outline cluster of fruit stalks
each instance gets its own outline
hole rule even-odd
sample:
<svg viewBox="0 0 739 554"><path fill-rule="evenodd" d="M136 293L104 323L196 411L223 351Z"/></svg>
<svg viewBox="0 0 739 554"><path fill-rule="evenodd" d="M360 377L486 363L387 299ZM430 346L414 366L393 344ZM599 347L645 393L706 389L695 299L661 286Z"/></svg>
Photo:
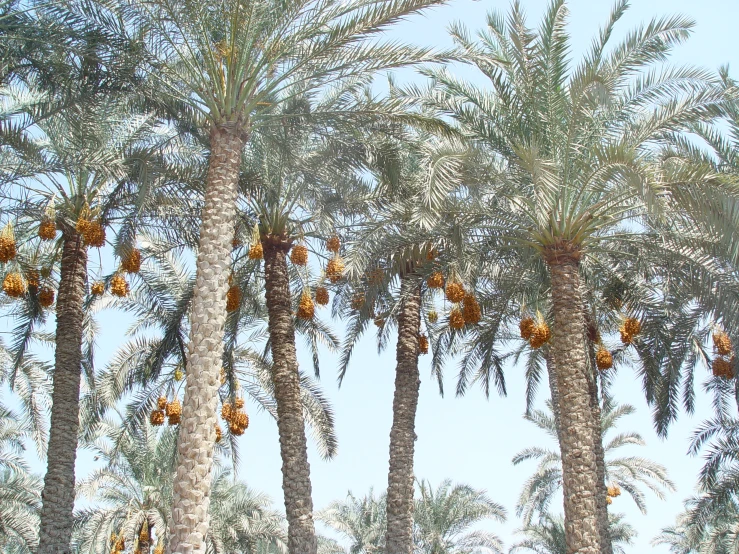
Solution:
<svg viewBox="0 0 739 554"><path fill-rule="evenodd" d="M521 320L519 325L521 338L528 341L532 348L537 349L547 343L551 338L551 331L545 320L539 315L536 322L533 317L526 317ZM625 319L620 327L620 333L623 344L627 345L631 344L635 336L639 334L641 330L641 324L638 319L630 317ZM595 332L595 339L598 343L598 349L596 353L596 364L599 370L602 371L609 369L613 366L613 357L611 352L607 350L600 340L598 332Z"/></svg>
<svg viewBox="0 0 739 554"><path fill-rule="evenodd" d="M608 505L612 505L612 499L617 497L621 495L621 488L617 485L612 485L607 488L607 496L606 501Z"/></svg>
<svg viewBox="0 0 739 554"><path fill-rule="evenodd" d="M10 298L20 298L26 295L29 291L36 294L39 304L45 308L52 306L55 300L55 292L51 287L45 286L39 288L39 272L35 269L29 269L24 275L19 272L8 272L3 280L3 290ZM132 274L140 272L142 259L141 252L134 247L122 257L119 272L112 277L110 283L110 289L112 294L119 297L126 297L130 291L129 285L121 272ZM105 243L105 229L100 221L91 221L81 216L76 223L76 231L81 234L86 245L93 247L102 247ZM8 224L0 234L0 263L7 263L15 259L17 254L17 248L12 226ZM38 235L43 240L54 240L56 236L56 227L53 220L46 218L39 224ZM91 295L102 295L105 290L105 284L101 281L96 281L91 286Z"/></svg>
<svg viewBox="0 0 739 554"><path fill-rule="evenodd" d="M150 423L154 426L160 426L164 424L166 414L168 425L175 425L180 424L182 412L182 406L178 399L168 402L167 398L162 396L157 399L157 409L153 410L150 415Z"/></svg>
<svg viewBox="0 0 739 554"><path fill-rule="evenodd" d="M329 293L326 287L320 286L315 289L315 299L308 289L303 289L298 309L296 314L299 318L309 320L315 316L315 307L314 303L323 306L329 304ZM334 236L326 241L326 249L335 255L328 261L324 274L331 283L337 283L343 276L345 265L339 254L341 243L338 236ZM236 284L232 284L233 276L229 280L230 287L227 292L226 303L227 312L233 312L239 309L243 296L241 288ZM306 266L308 262L308 248L302 244L298 244L291 248L290 259L293 264L299 266ZM262 243L256 240L250 246L248 254L249 260L262 260L264 253ZM240 246L242 242L235 238L232 244L236 248Z"/></svg>
<svg viewBox="0 0 739 554"><path fill-rule="evenodd" d="M713 341L714 349L717 354L712 363L712 371L714 376L726 379L732 379L734 376L733 366L735 361L735 356L733 352L733 345L728 335L722 331L716 330L713 334Z"/></svg>
<svg viewBox="0 0 739 554"><path fill-rule="evenodd" d="M122 531L118 536L115 532L110 535L111 554L122 554L125 550L125 538ZM146 521L144 522L138 535L138 540L133 551L133 554L143 554L139 547L139 544L144 543L149 543L151 539L150 530ZM160 538L152 554L164 554L164 547Z"/></svg>
<svg viewBox="0 0 739 554"><path fill-rule="evenodd" d="M244 431L249 427L249 417L243 409L245 401L241 398L235 398L232 403L224 402L221 412L222 417L227 424L232 435L238 436L243 435ZM220 428L217 424L216 429L216 441L220 441L221 433Z"/></svg>

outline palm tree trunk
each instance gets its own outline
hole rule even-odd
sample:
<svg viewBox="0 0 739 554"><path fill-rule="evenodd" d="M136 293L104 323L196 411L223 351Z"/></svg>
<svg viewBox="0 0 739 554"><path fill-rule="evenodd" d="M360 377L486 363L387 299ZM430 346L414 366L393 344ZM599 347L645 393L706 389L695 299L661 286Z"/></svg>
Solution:
<svg viewBox="0 0 739 554"><path fill-rule="evenodd" d="M288 549L291 554L317 554L317 541L312 514L313 510L310 468L307 456L307 447L295 343L295 335L287 261L287 256L291 241L285 237L271 235L262 237L268 322L272 356L272 379L277 410L277 420L282 460L283 488L286 513L288 524Z"/></svg>
<svg viewBox="0 0 739 554"><path fill-rule="evenodd" d="M568 554L600 554L600 536L597 513L597 471L589 388L588 366L585 351L585 333L579 275L579 251L562 247L548 252L547 261L550 269L554 325L551 346L556 361L561 430L560 446L562 459L566 541Z"/></svg>
<svg viewBox="0 0 739 554"><path fill-rule="evenodd" d="M552 407L556 431L558 439L561 442L560 404L559 395L557 384L556 363L555 362L552 348L548 346L546 354L546 360Z"/></svg>
<svg viewBox="0 0 739 554"><path fill-rule="evenodd" d="M418 283L409 276L402 279L401 292L405 298L398 316L398 340L396 350L396 372L393 408L393 421L390 436L389 467L387 502L387 516L386 549L387 554L411 554L413 550L412 534L413 518L414 474L415 421L419 395L420 378L418 369L421 295Z"/></svg>
<svg viewBox="0 0 739 554"><path fill-rule="evenodd" d="M607 493L607 486L605 480L605 463L601 419L601 412L598 391L597 375L593 373L589 381L590 403L592 415L594 441L596 460L598 492L597 500L598 506L598 519L601 541L601 547L603 554L613 554L608 516ZM590 367L595 368L595 364L593 362Z"/></svg>
<svg viewBox="0 0 739 554"><path fill-rule="evenodd" d="M209 526L209 509L212 465L218 402L219 372L222 363L223 339L226 316L226 297L230 267L231 240L236 210L237 186L241 156L245 138L238 129L218 127L210 134L211 151L207 176L205 202L201 218L199 249L196 264L196 282L191 311L191 327L188 355L185 392L178 441L178 453L173 495L173 506L169 526L168 553L173 554L203 554L206 547L205 539Z"/></svg>
<svg viewBox="0 0 739 554"><path fill-rule="evenodd" d="M73 524L75 469L79 424L79 402L81 377L85 287L87 274L87 253L82 237L73 230L64 230L60 281L57 301L56 318L55 358L47 468L42 495L39 554L66 554L70 552L70 543Z"/></svg>

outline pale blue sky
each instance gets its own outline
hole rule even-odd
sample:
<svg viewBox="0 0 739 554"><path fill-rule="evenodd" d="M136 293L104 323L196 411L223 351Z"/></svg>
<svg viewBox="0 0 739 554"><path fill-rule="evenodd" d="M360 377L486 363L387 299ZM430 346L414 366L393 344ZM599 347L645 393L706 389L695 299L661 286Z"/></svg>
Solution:
<svg viewBox="0 0 739 554"><path fill-rule="evenodd" d="M421 357L422 386L417 420L416 475L437 484L446 477L487 490L490 496L509 510L508 523L486 525L511 545L518 523L513 509L522 484L533 469L531 465L513 468L509 460L523 447L542 444L546 437L523 419L525 386L522 367L507 367L508 398L486 398L475 388L463 399L453 397L456 368L450 365L446 379L447 398L440 399L436 385L430 378L428 357ZM378 357L372 336L364 337L340 391L336 385L336 358L325 353L322 359L323 387L334 405L340 449L337 459L324 463L311 446L310 457L315 508L321 509L333 500L343 498L349 490L361 496L372 487L379 493L387 486L387 464L394 375L394 344ZM625 496L616 499L611 509L624 512L640 534L630 552L667 552L667 548L654 549L648 544L661 528L672 523L684 500L692 492L701 460L687 456L687 440L696 425L711 412L703 389L698 389L697 414L692 419L682 415L664 442L652 432L651 415L642 398L641 386L630 368L620 368L614 389L616 400L637 406L637 413L625 419L622 429L641 431L649 446L624 452L648 457L666 466L679 489L663 502L648 494L649 516L642 516ZM735 25L739 18L739 0L635 0L620 27L621 33L654 16L683 12L698 21L693 38L678 49L672 61L714 68L727 63L739 68L739 42ZM251 486L268 494L281 506L282 499L279 449L276 424L269 416L250 408L251 426L240 440L243 460L238 472ZM418 44L450 45L445 29L452 20L461 20L474 30L482 24L489 9L507 10L508 2L455 0L402 24L392 34ZM586 48L611 9L612 2L600 0L571 0L571 31L575 55ZM110 311L99 317L104 333L100 341L98 364L102 367L122 341L121 333L129 319ZM534 26L548 3L543 0L521 0ZM91 455L83 453L80 458L80 474L90 471ZM309 355L301 349L301 367L311 368ZM697 383L709 372L699 367ZM541 390L540 405L547 397Z"/></svg>

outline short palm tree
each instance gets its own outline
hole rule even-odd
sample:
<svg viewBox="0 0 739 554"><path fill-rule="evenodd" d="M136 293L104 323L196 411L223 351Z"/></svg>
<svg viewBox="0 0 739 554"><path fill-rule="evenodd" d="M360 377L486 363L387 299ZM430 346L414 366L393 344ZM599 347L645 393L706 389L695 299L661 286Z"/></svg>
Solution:
<svg viewBox="0 0 739 554"><path fill-rule="evenodd" d="M668 194L673 183L654 170L652 146L700 119L708 120L723 113L724 96L709 73L683 66L653 73L651 66L687 37L693 22L681 17L658 19L628 35L620 45L609 49L613 29L628 7L624 0L617 3L606 25L581 63L573 68L569 61L568 11L564 0L553 0L538 30L528 28L521 6L515 3L508 17L492 13L479 40L473 40L467 30L456 25L451 32L461 51L461 59L477 67L491 82L487 90L459 80L443 69L426 71L432 82L424 91L414 87L407 92L441 114L454 119L460 130L486 155L478 173L488 179L459 214L479 238L482 252L502 253L518 248L518 256L536 273L548 279L552 327L550 347L560 398L561 444L565 488L564 499L568 550L591 554L602 552L598 518L600 498L595 443L597 436L591 410L581 268L598 264L601 250L628 242L662 214L677 213L676 198Z"/></svg>
<svg viewBox="0 0 739 554"><path fill-rule="evenodd" d="M660 499L664 499L664 489L671 491L675 488L667 475L667 471L663 466L645 458L630 456L621 458L615 455L621 447L633 445L644 446L645 443L639 434L634 432L620 433L608 440L607 436L615 431L618 420L634 412L634 408L628 405L616 406L608 405L603 413L602 430L605 458L605 481L610 484L609 489L620 494L621 490L627 492L642 513L646 513L644 493L639 489L643 486L655 493ZM513 459L513 464L517 465L530 460L538 460L538 465L535 472L526 482L517 504L517 514L523 517L524 526L529 526L536 516L542 517L547 513L554 496L562 490L563 480L560 454L556 451L538 446L526 449L518 453ZM526 418L548 434L552 439L557 440L557 431L553 414L534 409Z"/></svg>
<svg viewBox="0 0 739 554"><path fill-rule="evenodd" d="M385 494L377 498L371 489L368 494L361 498L354 496L350 491L345 500L332 502L328 507L317 513L316 518L323 523L341 535L349 544L347 551L341 550L342 554L346 552L353 554L379 554L385 552L385 539L387 520Z"/></svg>
<svg viewBox="0 0 739 554"><path fill-rule="evenodd" d="M564 521L561 516L553 516L546 514L536 523L531 523L520 530L521 534L525 535L525 539L511 546L509 554L532 552L539 554L567 554ZM613 550L618 554L624 554L626 551L624 547L630 544L637 533L632 527L622 522L620 515L610 516L609 535L613 545Z"/></svg>
<svg viewBox="0 0 739 554"><path fill-rule="evenodd" d="M484 491L462 484L453 485L451 480L446 479L434 490L427 481L419 481L419 495L415 502L414 552L432 554L503 553L503 543L498 536L490 532L478 530L469 532L470 527L482 521L489 520L503 522L506 518L506 511L502 506L489 499Z"/></svg>
<svg viewBox="0 0 739 554"><path fill-rule="evenodd" d="M16 554L30 554L38 547L38 525L41 502L40 490L41 480L30 472L23 456L25 448L22 440L32 435L28 419L20 416L0 404L0 548L5 552Z"/></svg>
<svg viewBox="0 0 739 554"><path fill-rule="evenodd" d="M499 538L492 533L478 530L470 532L470 528L485 520L505 521L505 509L488 498L484 492L462 484L455 485L449 480L445 480L435 489L427 482L418 482L419 495L414 502L414 519L412 552L420 554L454 554L502 552L502 544ZM364 498L358 498L350 493L345 501L336 501L317 515L318 519L351 542L347 554L368 554L388 552L385 544L386 514L386 494L376 498L371 491Z"/></svg>
<svg viewBox="0 0 739 554"><path fill-rule="evenodd" d="M101 553L113 548L111 534L124 538L125 542L143 554L149 554L152 548L158 545L162 547L166 538L166 521L171 509L176 451L177 429L170 427L159 431L147 424L132 431L122 430L118 422L107 420L100 423L96 429L97 437L92 445L97 455L106 465L81 482L78 491L93 504L77 513L73 544L77 552ZM229 552L257 553L262 545L278 546L278 553L284 545L283 518L269 507L270 499L233 480L230 470L220 468L214 480L213 496L210 508L213 524L207 537L208 551L217 554Z"/></svg>
<svg viewBox="0 0 739 554"><path fill-rule="evenodd" d="M655 544L668 544L674 553L710 552L723 554L736 551L739 546L739 465L739 449L736 444L739 433L739 420L726 414L720 414L700 425L694 434L690 450L692 454L704 453L705 463L699 476L698 493L685 503L685 511L679 516L675 526L663 530L659 537L654 540Z"/></svg>

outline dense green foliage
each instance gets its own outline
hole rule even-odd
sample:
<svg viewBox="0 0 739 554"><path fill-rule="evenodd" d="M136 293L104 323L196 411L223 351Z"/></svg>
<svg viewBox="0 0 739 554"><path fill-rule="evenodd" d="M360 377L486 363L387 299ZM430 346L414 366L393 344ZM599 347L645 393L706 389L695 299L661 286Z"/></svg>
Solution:
<svg viewBox="0 0 739 554"><path fill-rule="evenodd" d="M621 366L636 370L658 434L666 436L679 413L695 410L697 369L713 371L704 387L716 414L697 429L689 451L706 459L696 489L676 523L654 540L680 554L739 551L739 365L734 348L739 336L739 87L728 71L673 65L670 55L689 38L695 23L684 15L657 18L614 40L629 3L619 0L588 50L575 60L566 0L551 0L539 26L531 27L518 1L505 13L491 12L477 34L455 23L449 30L454 46L447 51L385 39L384 31L444 0L63 0L0 0L0 311L8 338L0 341L0 548L4 552L145 554L170 552L263 554L479 554L507 550L494 528L506 520L506 509L473 485L413 481L420 356L430 351L432 371L442 394L446 366L459 362L456 393L463 397L474 383L506 395L506 366L523 361L527 381L525 417L557 443L520 451L512 463L538 462L515 507L522 537L509 552L609 554L626 551L636 532L614 503L622 491L646 514L645 488L661 499L675 488L667 467L617 450L645 445L640 434L615 429L634 409L613 399L611 385ZM360 338L374 326L380 351L397 341L388 493L336 501L313 515L306 431L326 461L338 454L334 411L320 384L322 351L339 355L338 380L350 379L349 365ZM241 456L239 441L255 408L266 411L278 425L285 512L237 477ZM134 319L125 341L110 359L99 360L97 313L105 308ZM378 87L381 73L416 67L414 81ZM75 456L83 448L94 452L95 470L76 476ZM297 341L305 343L314 374L297 366ZM537 391L547 379L549 411L536 409ZM45 477L30 470L34 456L49 464ZM475 81L459 77L462 65L481 73ZM312 517L331 530L331 538L317 534Z"/></svg>

